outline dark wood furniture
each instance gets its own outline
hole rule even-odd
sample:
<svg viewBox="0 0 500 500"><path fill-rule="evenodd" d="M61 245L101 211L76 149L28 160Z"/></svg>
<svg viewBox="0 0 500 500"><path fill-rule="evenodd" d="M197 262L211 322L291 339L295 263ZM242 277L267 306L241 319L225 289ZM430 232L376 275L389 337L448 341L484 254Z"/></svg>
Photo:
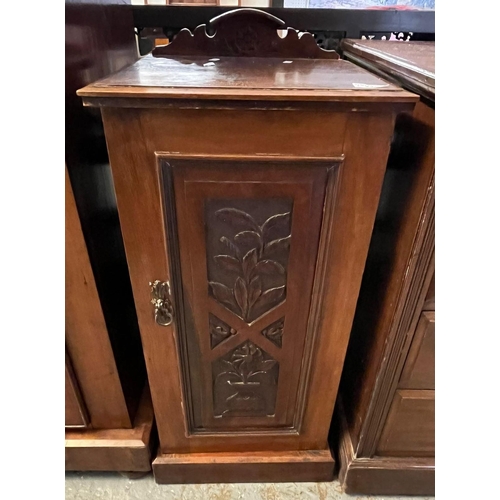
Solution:
<svg viewBox="0 0 500 500"><path fill-rule="evenodd" d="M101 118L95 111L84 107L76 94L77 89L95 79L109 74L137 60L137 53L130 6L121 1L66 1L66 280L66 436L65 445L67 470L112 470L134 472L150 470L150 438L153 415L146 379L137 321L119 225Z"/></svg>
<svg viewBox="0 0 500 500"><path fill-rule="evenodd" d="M114 470L126 472L150 471L150 453L149 446L153 415L149 389L145 386L141 399L136 401L132 394L122 385L97 290L68 175L66 170L66 344L68 352L66 356L66 401L65 436L66 470Z"/></svg>
<svg viewBox="0 0 500 500"><path fill-rule="evenodd" d="M211 21L216 37L208 39L204 26L182 36L133 65L78 92L86 105L101 107L159 435L160 450L152 466L158 483L332 480L334 464L327 437L380 191L396 113L413 108L416 96L391 85L317 47L311 35L298 36L294 29L281 39L276 32L284 23L270 15L242 9Z"/></svg>
<svg viewBox="0 0 500 500"><path fill-rule="evenodd" d="M362 283L340 388L340 404L336 408L339 436L340 479L348 493L371 494L434 494L434 323L434 80L434 42L396 42L345 40L342 46L346 58L405 88L420 93L421 99L412 113L403 113L397 117L394 137Z"/></svg>

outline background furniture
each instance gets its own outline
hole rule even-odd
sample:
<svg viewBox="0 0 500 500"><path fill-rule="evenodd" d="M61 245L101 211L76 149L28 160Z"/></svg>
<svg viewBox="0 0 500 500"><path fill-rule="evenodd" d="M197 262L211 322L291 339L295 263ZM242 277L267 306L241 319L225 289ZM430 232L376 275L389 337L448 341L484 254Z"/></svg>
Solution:
<svg viewBox="0 0 500 500"><path fill-rule="evenodd" d="M420 94L421 98L413 113L403 113L397 118L394 138L359 298L340 388L341 401L336 410L339 428L340 479L349 493L372 494L433 494L434 490L434 188L434 42L395 42L344 40L342 47L345 57L395 83Z"/></svg>
<svg viewBox="0 0 500 500"><path fill-rule="evenodd" d="M121 221L161 446L152 467L159 483L332 480L334 462L327 445L327 437L380 191L396 113L413 108L416 96L391 85L319 48L311 35L298 36L294 29L281 39L276 31L283 28L284 22L268 14L238 10L210 21L217 34L209 38L203 25L192 35L185 30L170 44L116 74L78 91L86 106L101 106Z"/></svg>
<svg viewBox="0 0 500 500"><path fill-rule="evenodd" d="M102 1L66 1L66 8L66 321L66 470L99 470L146 471L150 469L149 443L153 417L150 398L146 384L145 370L136 316L120 230L113 187L100 115L93 110L85 109L75 92L80 86L111 73L136 60L138 56L134 37L131 9L124 2Z"/></svg>

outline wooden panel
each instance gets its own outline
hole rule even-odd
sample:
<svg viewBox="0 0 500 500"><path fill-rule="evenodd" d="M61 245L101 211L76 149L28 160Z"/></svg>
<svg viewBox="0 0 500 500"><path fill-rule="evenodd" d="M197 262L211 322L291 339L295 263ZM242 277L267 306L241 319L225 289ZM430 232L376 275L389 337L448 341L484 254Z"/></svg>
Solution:
<svg viewBox="0 0 500 500"><path fill-rule="evenodd" d="M434 229L434 110L419 101L412 115L405 113L397 117L394 135L375 225L372 236L342 378L342 392L351 435L359 456L372 456L387 412L400 376L414 329L419 318L427 287L433 273Z"/></svg>
<svg viewBox="0 0 500 500"><path fill-rule="evenodd" d="M434 459L382 458L377 458L371 459L362 459L352 462L342 480L344 491L349 495L388 495L435 496L435 468Z"/></svg>
<svg viewBox="0 0 500 500"><path fill-rule="evenodd" d="M66 354L65 371L65 426L73 428L82 427L87 427L88 419L87 413L84 404L71 364L69 357Z"/></svg>
<svg viewBox="0 0 500 500"><path fill-rule="evenodd" d="M343 39L341 44L344 55L347 59L355 62L394 83L398 83L409 90L417 92L421 95L433 101L435 100L435 42L428 42L414 41L407 43L395 43L379 40L363 40Z"/></svg>
<svg viewBox="0 0 500 500"><path fill-rule="evenodd" d="M424 312L425 311L434 311L435 309L435 273L434 273L427 293L423 307Z"/></svg>
<svg viewBox="0 0 500 500"><path fill-rule="evenodd" d="M219 15L211 19L208 25L198 25L193 33L188 29L184 29L179 32L170 45L154 50L152 55L162 57L203 55L208 58L225 56L234 57L273 57L288 58L339 59L339 55L334 51L324 50L318 46L312 34L305 32L300 33L292 28L287 28L284 21L267 12L254 9L235 9ZM278 33L279 28L285 32L281 37ZM241 6L241 0L237 0L237 4Z"/></svg>
<svg viewBox="0 0 500 500"><path fill-rule="evenodd" d="M172 58L157 58L146 56L122 71L78 90L78 95L87 98L84 102L93 104L92 98L173 98L224 99L306 101L331 101L384 102L390 105L416 102L416 96L393 85L359 68L348 61L336 60L292 59L291 63L285 65L282 58L243 58L219 57L211 66L206 57ZM129 99L126 104L115 102L114 106L135 105Z"/></svg>
<svg viewBox="0 0 500 500"><path fill-rule="evenodd" d="M341 397L339 397L332 424L332 433L335 437L339 463L339 481L346 493L354 495L434 495L435 485L435 462L434 457L385 457L357 458L348 428Z"/></svg>
<svg viewBox="0 0 500 500"><path fill-rule="evenodd" d="M65 305L66 321L66 344L88 410L92 426L96 428L131 428L131 423L119 378L94 278L82 232L73 194L67 171L66 172L66 216L65 281L66 301Z"/></svg>
<svg viewBox="0 0 500 500"><path fill-rule="evenodd" d="M134 31L134 23L130 0L65 0L65 158L86 245L107 328L107 332L129 411L132 419L137 407L146 378L139 331L118 217L115 196L100 113L84 107L76 92L81 87L115 72L137 60L138 54Z"/></svg>
<svg viewBox="0 0 500 500"><path fill-rule="evenodd" d="M389 140L394 124L393 114L356 113L350 116L318 107L314 110L295 110L293 120L286 110L192 109L102 109L118 201L120 217L155 409L162 453L221 452L238 450L257 451L265 449L282 450L316 450L325 449L345 353L389 149ZM296 161L346 156L337 193L332 183L328 183L320 240L317 270L313 286L313 298L308 327L311 349L303 354L307 363L311 360L308 386L300 389L297 399L301 406L296 413L304 415L300 432L278 433L269 430L261 435L251 432L236 435L189 434L184 415L181 374L177 352L181 344L175 324L163 328L154 323L148 282L156 279L176 281L167 257L172 240L165 232L159 204L161 199L156 153L160 156L168 151L180 154L208 156L268 156L287 162L293 154ZM268 342L266 352L273 355L279 348ZM322 133L317 133L317 123L321 123Z"/></svg>
<svg viewBox="0 0 500 500"><path fill-rule="evenodd" d="M398 390L395 396L386 421L377 449L376 454L390 456L434 456L435 449L435 391L413 390Z"/></svg>
<svg viewBox="0 0 500 500"><path fill-rule="evenodd" d="M156 482L160 484L193 483L275 482L332 481L335 463L329 450L315 451L264 452L218 453L161 454L153 461L153 468Z"/></svg>
<svg viewBox="0 0 500 500"><path fill-rule="evenodd" d="M175 213L167 212L167 219L175 219L178 233L181 276L183 297L175 301L183 306L180 336L186 347L187 357L181 361L190 371L185 382L187 413L193 417L192 428L206 431L212 429L240 431L260 427L295 428L298 424L295 408L302 369L306 374L310 369L303 361L307 325L328 173L330 169L338 171L338 160L311 162L268 158L264 161L205 157L191 160L167 157L161 160L165 176L164 198L176 198ZM176 240L176 231L172 231L171 242Z"/></svg>
<svg viewBox="0 0 500 500"><path fill-rule="evenodd" d="M151 467L151 447L155 445L152 432L154 416L149 389L146 385L143 391L132 429L74 430L66 430L65 437L65 469L69 471L149 471Z"/></svg>
<svg viewBox="0 0 500 500"><path fill-rule="evenodd" d="M170 89L181 88L197 90L204 89L225 89L238 88L245 90L261 90L264 94L266 90L274 90L281 89L283 94L288 94L287 89L357 91L371 85L380 90L388 91L392 97L396 99L401 91L396 87L346 61L340 60L336 61L296 59L288 66L283 64L283 58L242 58L222 57L207 69L207 58L198 56L186 58L155 58L151 56L145 56L119 73L105 78L77 92L80 96L101 93L106 93L106 89L117 88L124 96L148 87L149 93L156 92L169 93ZM284 73L284 65L288 69ZM231 80L227 79L230 73Z"/></svg>
<svg viewBox="0 0 500 500"><path fill-rule="evenodd" d="M423 312L415 332L410 350L401 377L398 387L404 389L435 389L435 312Z"/></svg>

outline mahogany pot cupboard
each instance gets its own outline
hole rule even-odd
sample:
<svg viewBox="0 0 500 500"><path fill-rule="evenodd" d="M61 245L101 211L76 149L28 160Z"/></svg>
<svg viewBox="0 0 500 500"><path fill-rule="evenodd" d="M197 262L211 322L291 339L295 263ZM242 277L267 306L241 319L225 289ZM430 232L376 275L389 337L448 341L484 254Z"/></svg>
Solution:
<svg viewBox="0 0 500 500"><path fill-rule="evenodd" d="M434 42L395 42L351 40L346 39L341 46L345 57L389 81L419 94L420 99L413 112L400 113L396 121L395 132L360 293L340 388L339 403L336 410L339 438L340 481L349 493L368 494L434 494L434 402L435 398L434 353L435 323L434 281L434 105L435 99Z"/></svg>
<svg viewBox="0 0 500 500"><path fill-rule="evenodd" d="M123 235L159 437L159 451L152 468L158 483L280 481L320 481L333 479L334 462L327 439L389 151L396 115L413 109L417 97L318 47L312 36L287 29L284 39L277 34L284 22L262 11L239 9L214 18L210 24L215 36L207 36L204 24L193 32L182 30L173 42L130 66L78 91L86 106L101 108Z"/></svg>
<svg viewBox="0 0 500 500"><path fill-rule="evenodd" d="M83 107L75 92L78 88L134 62L138 57L133 31L133 20L130 8L121 1L102 0L98 1L66 1L66 180L66 266L66 295L65 438L66 470L116 470L130 474L151 470L150 450L153 413L148 389L135 309L118 219L101 118L93 109Z"/></svg>

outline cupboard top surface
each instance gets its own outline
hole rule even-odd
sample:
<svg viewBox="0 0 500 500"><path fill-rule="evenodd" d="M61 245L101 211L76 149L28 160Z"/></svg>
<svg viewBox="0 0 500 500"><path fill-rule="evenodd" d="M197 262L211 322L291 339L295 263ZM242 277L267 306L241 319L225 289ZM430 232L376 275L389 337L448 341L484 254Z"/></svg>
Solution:
<svg viewBox="0 0 500 500"><path fill-rule="evenodd" d="M155 58L151 56L145 56L134 64L112 75L82 89L77 93L83 97L199 98L210 99L294 100L307 100L413 102L417 97L347 61L339 60L232 57L211 58L207 57L191 57Z"/></svg>
<svg viewBox="0 0 500 500"><path fill-rule="evenodd" d="M342 49L347 55L351 54L371 63L374 67L389 73L403 83L407 80L411 80L418 84L423 85L434 94L435 90L435 42L395 42L379 40L366 40L344 39L342 43Z"/></svg>

